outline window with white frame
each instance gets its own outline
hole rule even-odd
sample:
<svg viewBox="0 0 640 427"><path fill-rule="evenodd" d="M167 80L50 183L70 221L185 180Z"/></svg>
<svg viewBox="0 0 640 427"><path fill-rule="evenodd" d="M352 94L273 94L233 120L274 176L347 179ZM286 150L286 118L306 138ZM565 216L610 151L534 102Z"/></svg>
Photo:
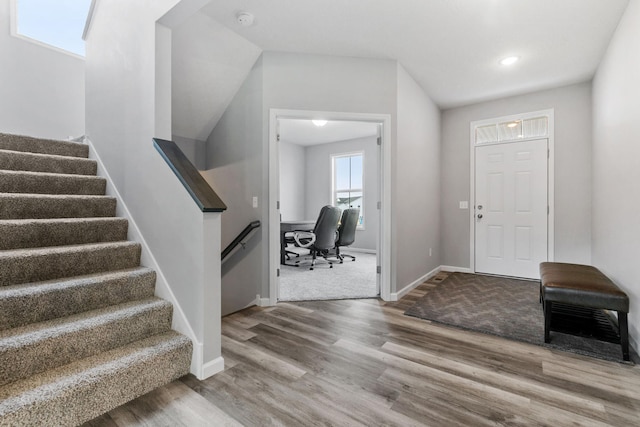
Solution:
<svg viewBox="0 0 640 427"><path fill-rule="evenodd" d="M72 53L81 56L85 55L84 41L82 37L92 0L13 0L14 13L12 33L16 36L21 37Z"/></svg>
<svg viewBox="0 0 640 427"><path fill-rule="evenodd" d="M364 229L364 152L357 153L343 154L332 156L332 168L333 172L332 187L332 205L338 207L343 210L349 208L360 208L360 214L358 220L358 229Z"/></svg>

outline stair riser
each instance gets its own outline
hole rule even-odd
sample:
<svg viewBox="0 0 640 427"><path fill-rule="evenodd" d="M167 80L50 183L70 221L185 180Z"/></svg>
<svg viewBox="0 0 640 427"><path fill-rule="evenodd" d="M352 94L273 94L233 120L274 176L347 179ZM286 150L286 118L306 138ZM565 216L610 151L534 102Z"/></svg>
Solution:
<svg viewBox="0 0 640 427"><path fill-rule="evenodd" d="M17 257L9 256L0 256L0 286L7 286L25 283L55 279L131 268L139 266L141 249L140 245L128 245L116 247L97 248L89 252L80 250L71 252L29 255Z"/></svg>
<svg viewBox="0 0 640 427"><path fill-rule="evenodd" d="M170 330L171 324L172 306L165 302L162 306L137 314L119 318L106 323L93 326L85 329L73 330L33 342L28 340L28 344L17 347L3 348L0 344L0 386L51 369L125 345Z"/></svg>
<svg viewBox="0 0 640 427"><path fill-rule="evenodd" d="M192 349L191 341L175 340L176 344L171 347L150 356L141 352L128 357L125 363L121 363L111 369L97 367L90 370L86 376L80 376L42 396L35 393L20 397L20 401L9 401L3 406L0 401L0 415L3 425L12 426L77 426L167 383L186 375L189 371Z"/></svg>
<svg viewBox="0 0 640 427"><path fill-rule="evenodd" d="M66 282L64 286L41 284L30 285L27 289L23 287L12 287L0 288L0 331L33 323L41 322L72 315L85 311L94 310L131 301L146 299L154 295L156 276L155 272L151 270L144 270L140 272L136 270L128 274L108 280L102 280L98 278L82 279Z"/></svg>
<svg viewBox="0 0 640 427"><path fill-rule="evenodd" d="M90 243L122 241L127 240L128 220L119 218L115 219L110 218L102 220L89 220L82 222L63 220L52 222L34 222L17 224L13 222L0 222L0 235L4 237L0 241L0 250L71 245Z"/></svg>
<svg viewBox="0 0 640 427"><path fill-rule="evenodd" d="M83 144L52 140L41 139L23 136L4 134L0 134L0 149L37 153L57 155L73 157L88 158L89 147Z"/></svg>
<svg viewBox="0 0 640 427"><path fill-rule="evenodd" d="M67 174L88 175L95 176L97 172L97 161L80 158L47 156L29 153L19 152L0 151L0 170L28 171Z"/></svg>
<svg viewBox="0 0 640 427"><path fill-rule="evenodd" d="M0 219L26 219L63 218L110 217L115 216L116 208L116 199L105 197L87 199L61 198L47 198L27 197L21 198L17 197L7 198L0 196Z"/></svg>
<svg viewBox="0 0 640 427"><path fill-rule="evenodd" d="M73 175L69 176L65 175L39 175L31 173L4 172L0 170L0 193L19 193L42 194L81 195L104 195L106 190L106 180L102 178Z"/></svg>

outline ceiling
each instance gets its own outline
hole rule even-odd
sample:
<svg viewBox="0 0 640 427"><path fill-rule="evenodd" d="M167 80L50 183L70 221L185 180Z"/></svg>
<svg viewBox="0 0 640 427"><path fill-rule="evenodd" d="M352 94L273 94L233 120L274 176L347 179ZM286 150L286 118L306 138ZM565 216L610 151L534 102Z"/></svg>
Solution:
<svg viewBox="0 0 640 427"><path fill-rule="evenodd" d="M377 123L346 121L328 121L324 126L320 127L313 124L311 120L295 119L279 119L279 132L281 141L292 143L303 146L309 146L354 139L358 138L376 136L378 127Z"/></svg>
<svg viewBox="0 0 640 427"><path fill-rule="evenodd" d="M204 7L201 11L263 50L397 60L424 89L442 109L591 80L629 0L325 0L216 0ZM242 27L235 20L239 11L248 11L256 17L252 27ZM511 67L499 66L499 60L510 55L520 56L521 60Z"/></svg>

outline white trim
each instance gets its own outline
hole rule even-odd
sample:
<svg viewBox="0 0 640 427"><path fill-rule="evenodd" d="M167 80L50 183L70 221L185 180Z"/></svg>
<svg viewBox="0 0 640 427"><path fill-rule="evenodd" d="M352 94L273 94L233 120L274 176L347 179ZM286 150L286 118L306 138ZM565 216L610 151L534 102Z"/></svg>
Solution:
<svg viewBox="0 0 640 427"><path fill-rule="evenodd" d="M85 42L87 38L90 31L93 18L95 14L95 11L97 7L98 0L92 0L87 16L84 27L82 37L82 38Z"/></svg>
<svg viewBox="0 0 640 427"><path fill-rule="evenodd" d="M258 294L256 297L255 301L248 306L250 306L254 305L260 307L267 307L275 305L271 303L271 299L269 298L263 298Z"/></svg>
<svg viewBox="0 0 640 427"><path fill-rule="evenodd" d="M203 365L202 366L202 376L196 376L199 380L203 380L208 378L224 370L224 358L221 356Z"/></svg>
<svg viewBox="0 0 640 427"><path fill-rule="evenodd" d="M362 204L360 214L363 218L363 224L357 224L356 230L361 231L365 230L364 216L365 196L365 152L364 149L359 151L346 152L342 153L334 153L330 154L331 182L331 199L330 204L335 207L336 195L339 192L349 192L349 193L358 191L358 189L352 190L351 187L347 190L341 189L336 191L336 179L335 160L338 158L360 156L362 157L362 174L361 178L362 182L362 188L359 190L362 194L361 201L362 199ZM351 172L351 162L349 168Z"/></svg>
<svg viewBox="0 0 640 427"><path fill-rule="evenodd" d="M382 144L380 153L382 168L380 195L382 207L380 211L380 228L377 253L381 272L379 276L380 292L380 298L388 302L391 297L391 141L391 116L387 114L335 112L279 109L271 108L269 112L268 147L269 159L268 163L269 175L268 189L269 199L269 291L270 305L276 305L278 297L278 282L277 271L280 261L280 240L279 223L280 213L277 207L277 203L279 199L279 163L278 159L277 130L278 118L311 119L320 116L327 120L358 121L364 121L378 123L382 126Z"/></svg>
<svg viewBox="0 0 640 427"><path fill-rule="evenodd" d="M203 372L203 343L198 341L197 337L192 328L178 301L172 291L167 280L142 234L111 178L102 161L97 150L89 138L85 136L84 140L89 146L89 158L97 161L98 171L98 175L107 180L107 189L106 194L116 198L117 199L116 210L116 216L125 218L129 221L128 234L128 239L140 243L142 247L142 263L155 271L157 276L156 281L156 294L172 303L173 307L172 328L177 331L189 337L193 343L193 352L190 372L200 379L207 378L202 376Z"/></svg>
<svg viewBox="0 0 640 427"><path fill-rule="evenodd" d="M470 268L453 266L442 265L441 267L440 265L440 271L445 272L452 272L469 273L473 273L473 272Z"/></svg>
<svg viewBox="0 0 640 427"><path fill-rule="evenodd" d="M436 268L427 273L413 282L409 284L403 288L399 291L391 294L391 301L397 301L399 300L415 288L431 278L437 274L441 271L441 267L436 267Z"/></svg>
<svg viewBox="0 0 640 427"><path fill-rule="evenodd" d="M375 254L378 252L374 249L369 249L350 247L344 247L344 248L346 251L362 253L371 254Z"/></svg>
<svg viewBox="0 0 640 427"><path fill-rule="evenodd" d="M547 225L547 253L548 261L555 261L555 166L555 153L554 108L550 109L493 118L470 122L470 200L469 211L470 237L469 241L470 253L470 267L468 272L475 273L475 147L489 145L495 143L489 143L475 144L475 129L480 126L496 123L518 120L522 120L544 116L548 117L548 122L547 135L533 138L495 142L500 144L518 142L532 140L547 139L549 153L547 166L548 168L547 200L549 211Z"/></svg>
<svg viewBox="0 0 640 427"><path fill-rule="evenodd" d="M11 36L36 45L67 55L80 60L85 61L86 58L83 56L67 50L47 43L40 40L34 39L24 35L17 32L17 0L10 0L10 34Z"/></svg>

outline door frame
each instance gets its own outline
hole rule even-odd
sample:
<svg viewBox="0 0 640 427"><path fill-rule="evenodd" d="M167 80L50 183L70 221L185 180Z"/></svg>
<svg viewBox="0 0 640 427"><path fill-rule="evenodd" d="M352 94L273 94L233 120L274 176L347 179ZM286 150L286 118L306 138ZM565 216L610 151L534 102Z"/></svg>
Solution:
<svg viewBox="0 0 640 427"><path fill-rule="evenodd" d="M498 117L470 122L470 194L469 207L470 241L470 271L476 274L475 255L475 238L476 232L475 228L476 224L475 217L475 172L476 167L475 150L476 145L475 140L475 131L477 127L493 124L518 120L522 120L546 116L548 119L547 135L543 135L530 138L496 142L487 144L508 143L542 139L548 139L548 146L549 152L548 156L547 197L548 207L547 240L547 252L549 261L555 261L555 255L554 251L555 243L555 203L554 190L555 186L554 171L555 156L554 131L554 109L548 109L531 112Z"/></svg>
<svg viewBox="0 0 640 427"><path fill-rule="evenodd" d="M378 264L380 268L378 278L380 298L385 301L391 301L391 115L385 114L315 111L302 110L278 109L270 108L269 113L269 143L268 147L269 169L269 206L268 210L269 234L269 305L275 305L278 300L278 293L280 258L280 220L279 197L279 157L278 136L278 119L305 119L309 120L321 118L330 121L360 121L378 123L382 128L380 134L381 142L380 157L379 161L382 166L379 177L380 227L378 234L377 251Z"/></svg>

